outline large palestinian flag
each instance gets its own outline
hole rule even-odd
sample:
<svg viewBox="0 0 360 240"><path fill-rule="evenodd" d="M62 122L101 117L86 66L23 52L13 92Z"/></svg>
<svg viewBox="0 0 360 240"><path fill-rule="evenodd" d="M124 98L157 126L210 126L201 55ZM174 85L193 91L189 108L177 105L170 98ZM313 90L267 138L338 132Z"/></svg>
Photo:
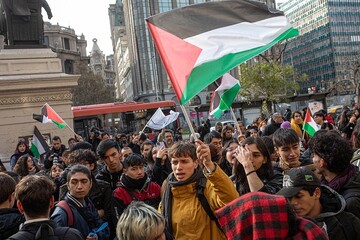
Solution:
<svg viewBox="0 0 360 240"><path fill-rule="evenodd" d="M174 88L175 93L181 104L185 103L211 83L236 66L249 59L263 52L281 40L298 35L298 31L291 26L281 11L269 8L264 4L255 1L237 0L210 2L192 5L156 15L146 19L150 31L160 56Z"/></svg>

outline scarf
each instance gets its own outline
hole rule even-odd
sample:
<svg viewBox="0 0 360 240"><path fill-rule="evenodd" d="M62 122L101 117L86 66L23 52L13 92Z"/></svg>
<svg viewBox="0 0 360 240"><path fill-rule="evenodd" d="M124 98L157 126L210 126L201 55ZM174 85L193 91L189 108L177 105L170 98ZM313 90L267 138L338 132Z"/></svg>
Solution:
<svg viewBox="0 0 360 240"><path fill-rule="evenodd" d="M28 175L35 175L37 171L36 167L34 166L32 169L28 170Z"/></svg>
<svg viewBox="0 0 360 240"><path fill-rule="evenodd" d="M139 179L133 179L124 174L123 174L121 178L121 181L124 186L131 189L136 189L141 190L144 186L146 182L148 177L146 173L143 178Z"/></svg>
<svg viewBox="0 0 360 240"><path fill-rule="evenodd" d="M349 165L345 170L340 173L333 179L329 182L322 176L321 179L321 183L330 187L334 190L338 192L342 189L345 184L354 176L355 176L358 170L359 169L355 166L351 164L349 164Z"/></svg>
<svg viewBox="0 0 360 240"><path fill-rule="evenodd" d="M184 181L178 182L174 174L172 172L166 180L167 181L164 193L162 199L162 214L165 218L166 224L166 229L168 233L173 234L172 231L172 199L173 195L172 194L171 187L183 186L191 183L196 182L200 179L204 177L203 173L200 167L198 167L190 178Z"/></svg>
<svg viewBox="0 0 360 240"><path fill-rule="evenodd" d="M294 120L296 119L291 119L291 128L296 132L299 137L302 137L302 129L303 121L304 120L300 119L296 121Z"/></svg>

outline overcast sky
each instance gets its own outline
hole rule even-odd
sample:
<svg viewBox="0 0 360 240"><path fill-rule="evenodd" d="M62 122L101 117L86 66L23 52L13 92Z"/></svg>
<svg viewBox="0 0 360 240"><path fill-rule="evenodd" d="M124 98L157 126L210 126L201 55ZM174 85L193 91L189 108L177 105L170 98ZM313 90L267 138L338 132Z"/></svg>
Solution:
<svg viewBox="0 0 360 240"><path fill-rule="evenodd" d="M47 0L53 14L53 17L50 21L53 25L59 23L60 26L69 27L74 29L76 34L79 35L84 34L87 41L87 53L90 52L93 44L92 39L97 38L97 42L100 48L106 55L113 54L111 41L110 26L108 12L109 4L115 4L116 0ZM44 21L48 21L47 16L45 11L43 11L43 17Z"/></svg>

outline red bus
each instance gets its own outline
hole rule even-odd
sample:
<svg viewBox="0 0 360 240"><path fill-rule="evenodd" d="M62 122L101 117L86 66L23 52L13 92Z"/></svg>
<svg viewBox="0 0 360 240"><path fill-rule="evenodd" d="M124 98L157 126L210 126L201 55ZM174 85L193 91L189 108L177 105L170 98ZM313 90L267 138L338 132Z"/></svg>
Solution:
<svg viewBox="0 0 360 240"><path fill-rule="evenodd" d="M143 127L159 107L161 108L165 115L169 114L170 110L177 111L176 102L169 100L167 101L153 102L149 103L139 102L125 102L109 103L90 105L71 107L74 118L74 128L75 132L86 138L88 137L89 131L93 126L103 130L109 134L114 135L117 133L127 133L135 131L141 131ZM175 130L179 124L176 120L174 123L170 124L167 128Z"/></svg>

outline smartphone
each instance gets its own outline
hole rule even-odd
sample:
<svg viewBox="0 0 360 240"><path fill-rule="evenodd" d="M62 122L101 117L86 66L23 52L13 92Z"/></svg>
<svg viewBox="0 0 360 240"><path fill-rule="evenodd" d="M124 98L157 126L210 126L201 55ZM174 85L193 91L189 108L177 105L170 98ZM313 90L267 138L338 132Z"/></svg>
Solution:
<svg viewBox="0 0 360 240"><path fill-rule="evenodd" d="M161 149L165 147L165 146L164 142L157 142L156 145L158 149Z"/></svg>

